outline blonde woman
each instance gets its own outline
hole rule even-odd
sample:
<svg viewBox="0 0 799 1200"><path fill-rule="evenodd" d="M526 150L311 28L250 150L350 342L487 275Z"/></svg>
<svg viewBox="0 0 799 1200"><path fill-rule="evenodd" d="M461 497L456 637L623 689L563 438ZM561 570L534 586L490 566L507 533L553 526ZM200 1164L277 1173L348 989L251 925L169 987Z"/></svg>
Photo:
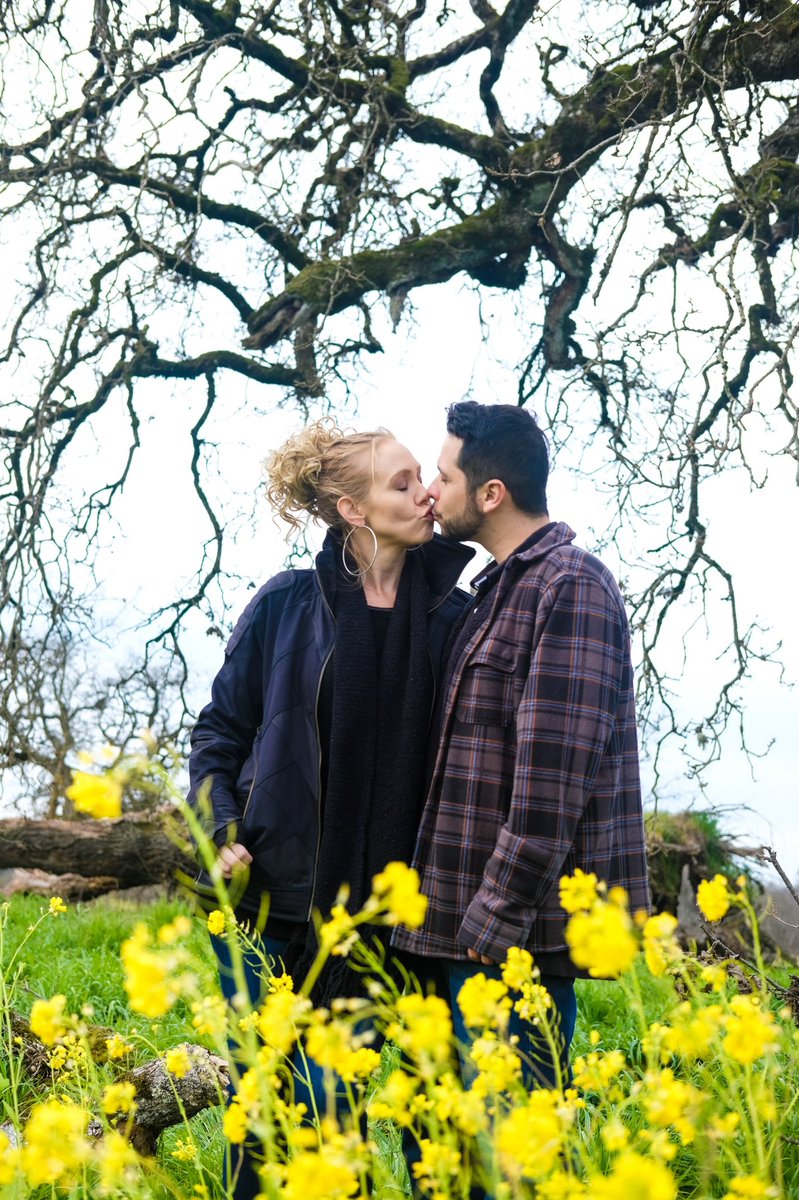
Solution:
<svg viewBox="0 0 799 1200"><path fill-rule="evenodd" d="M239 619L225 651L225 660L192 734L190 799L196 800L205 781L210 781L208 831L217 845L222 871L238 894L237 915L259 927L266 952L286 962L298 987L315 954L311 910L329 911L343 882L349 885L352 912L368 897L372 877L391 860L411 861L423 802L428 741L443 653L450 630L469 598L455 586L473 552L434 534L430 498L414 456L385 430L346 435L327 418L293 436L267 460L267 495L277 514L295 531L309 518L327 525L327 535L313 569L282 571L263 586ZM339 957L324 972L313 994L317 1004L357 992L358 978ZM234 989L224 940L214 938L223 989L229 997ZM259 1191L258 1179L245 1158L235 1192L239 1199ZM250 985L255 1000L261 983L254 964Z"/></svg>

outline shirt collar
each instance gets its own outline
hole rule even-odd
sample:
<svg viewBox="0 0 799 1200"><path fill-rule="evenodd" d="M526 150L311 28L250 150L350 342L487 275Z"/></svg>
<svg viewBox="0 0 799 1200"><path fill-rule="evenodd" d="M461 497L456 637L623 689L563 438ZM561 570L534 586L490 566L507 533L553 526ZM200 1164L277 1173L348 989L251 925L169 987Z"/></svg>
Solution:
<svg viewBox="0 0 799 1200"><path fill-rule="evenodd" d="M513 557L530 549L546 535L554 526L556 522L550 522L537 530L518 546L511 553L502 563L498 563L494 560L488 563L482 572L471 581L471 586L478 595L483 595L493 587L501 576L505 564Z"/></svg>

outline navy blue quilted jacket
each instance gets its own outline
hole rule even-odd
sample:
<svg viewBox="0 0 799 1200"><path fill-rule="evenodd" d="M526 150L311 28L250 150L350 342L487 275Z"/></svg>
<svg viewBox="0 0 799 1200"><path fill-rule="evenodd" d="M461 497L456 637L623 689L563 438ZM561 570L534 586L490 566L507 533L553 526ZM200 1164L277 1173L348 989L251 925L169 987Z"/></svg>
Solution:
<svg viewBox="0 0 799 1200"><path fill-rule="evenodd" d="M321 756L316 707L324 668L333 650L335 624L329 601L339 541L329 533L313 569L280 572L261 588L241 616L226 647L224 664L214 680L210 703L202 710L191 736L189 801L199 812L206 832L218 844L236 839L254 856L254 875L270 897L270 917L301 921L310 917L320 830ZM416 552L422 557L430 596L428 625L431 668L438 682L448 633L468 598L455 584L474 551L436 536ZM210 781L209 806L201 803L204 781Z"/></svg>

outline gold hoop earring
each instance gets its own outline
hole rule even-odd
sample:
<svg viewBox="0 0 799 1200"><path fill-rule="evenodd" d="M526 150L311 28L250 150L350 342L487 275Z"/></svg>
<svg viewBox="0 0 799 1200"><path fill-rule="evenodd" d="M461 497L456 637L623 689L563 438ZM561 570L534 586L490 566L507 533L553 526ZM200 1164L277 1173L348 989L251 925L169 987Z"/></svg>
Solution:
<svg viewBox="0 0 799 1200"><path fill-rule="evenodd" d="M355 526L351 527L344 539L342 547L342 564L345 571L352 577L361 579L369 572L375 563L378 552L378 543L375 531L366 524L361 527ZM372 558L369 563L365 568L353 570L347 563L346 558L348 542L351 537L358 528L367 529L372 535L374 542L374 552Z"/></svg>

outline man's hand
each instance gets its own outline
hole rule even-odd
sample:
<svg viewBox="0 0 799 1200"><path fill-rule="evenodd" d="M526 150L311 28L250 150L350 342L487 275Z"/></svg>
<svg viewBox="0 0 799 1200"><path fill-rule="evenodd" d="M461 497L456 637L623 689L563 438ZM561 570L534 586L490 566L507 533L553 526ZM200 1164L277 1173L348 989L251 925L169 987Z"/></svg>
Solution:
<svg viewBox="0 0 799 1200"><path fill-rule="evenodd" d="M469 959L473 961L479 962L484 965L495 965L495 961L496 961L485 955L478 954L474 949L468 947L467 951Z"/></svg>
<svg viewBox="0 0 799 1200"><path fill-rule="evenodd" d="M237 843L233 843L220 848L218 854L218 860L221 865L221 875L228 880L235 872L245 869L252 861L252 856L244 845Z"/></svg>

